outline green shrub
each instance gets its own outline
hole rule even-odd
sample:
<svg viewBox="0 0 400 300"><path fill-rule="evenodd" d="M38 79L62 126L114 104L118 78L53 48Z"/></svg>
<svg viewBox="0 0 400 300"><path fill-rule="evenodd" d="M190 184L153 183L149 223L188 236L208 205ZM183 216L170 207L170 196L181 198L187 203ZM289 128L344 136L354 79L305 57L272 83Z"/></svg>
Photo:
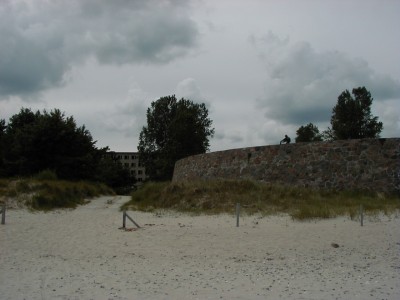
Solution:
<svg viewBox="0 0 400 300"><path fill-rule="evenodd" d="M34 195L32 201L32 208L42 210L48 210L56 208L74 208L80 204L84 204L84 197L77 197L72 195L65 191L59 191L62 193L58 193L46 191L41 191Z"/></svg>
<svg viewBox="0 0 400 300"><path fill-rule="evenodd" d="M29 182L30 181L24 180L18 180L15 185L15 189L17 192L18 193L30 193L32 191L32 187Z"/></svg>
<svg viewBox="0 0 400 300"><path fill-rule="evenodd" d="M0 178L0 188L3 188L8 187L8 186L10 182L9 180Z"/></svg>
<svg viewBox="0 0 400 300"><path fill-rule="evenodd" d="M58 177L56 173L57 172L48 169L44 170L35 175L34 178L38 180L57 180L58 178Z"/></svg>

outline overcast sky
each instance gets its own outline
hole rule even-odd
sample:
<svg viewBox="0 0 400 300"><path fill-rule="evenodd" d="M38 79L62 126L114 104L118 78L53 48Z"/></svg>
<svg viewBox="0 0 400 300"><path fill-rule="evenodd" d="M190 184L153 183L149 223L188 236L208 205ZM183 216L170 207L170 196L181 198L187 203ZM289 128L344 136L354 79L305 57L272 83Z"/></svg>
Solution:
<svg viewBox="0 0 400 300"><path fill-rule="evenodd" d="M216 134L211 140L211 151L262 145L277 144L286 133L294 140L298 127L313 122L322 132L329 126L333 107L342 91L365 85L374 98L372 112L385 125L381 137L398 137L400 130L400 34L400 1L391 0L294 0L290 1L270 0L175 0L0 0L0 119L8 119L23 107L39 110L57 108L74 117L79 126L86 125L99 147L109 146L113 151L137 151L139 133L146 124L146 110L152 101L171 94L207 104Z"/></svg>

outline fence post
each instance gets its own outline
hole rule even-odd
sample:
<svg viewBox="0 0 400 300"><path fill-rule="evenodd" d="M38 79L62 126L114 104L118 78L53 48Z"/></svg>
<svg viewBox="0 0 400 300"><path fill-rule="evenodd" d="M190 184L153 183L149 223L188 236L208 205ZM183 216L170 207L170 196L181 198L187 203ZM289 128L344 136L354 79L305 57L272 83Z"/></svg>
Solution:
<svg viewBox="0 0 400 300"><path fill-rule="evenodd" d="M6 204L7 203L3 202L1 210L2 217L1 218L1 224L5 225L3 224L5 224L6 208Z"/></svg>
<svg viewBox="0 0 400 300"><path fill-rule="evenodd" d="M137 228L141 228L126 212L126 210L124 210L123 213L123 224L122 228L125 228L126 226L126 218L128 218Z"/></svg>
<svg viewBox="0 0 400 300"><path fill-rule="evenodd" d="M363 206L364 205L360 204L360 210L359 208L360 216L360 223L362 227L363 225Z"/></svg>
<svg viewBox="0 0 400 300"><path fill-rule="evenodd" d="M123 226L121 227L125 228L126 226L126 212L124 209L123 214Z"/></svg>
<svg viewBox="0 0 400 300"><path fill-rule="evenodd" d="M236 227L239 227L239 223L240 209L240 203L237 203L236 206Z"/></svg>

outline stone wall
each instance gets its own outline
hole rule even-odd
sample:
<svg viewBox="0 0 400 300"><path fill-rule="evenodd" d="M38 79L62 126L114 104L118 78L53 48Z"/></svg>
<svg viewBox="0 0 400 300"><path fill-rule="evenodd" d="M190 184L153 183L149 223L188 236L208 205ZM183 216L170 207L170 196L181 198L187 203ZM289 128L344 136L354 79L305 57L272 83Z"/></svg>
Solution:
<svg viewBox="0 0 400 300"><path fill-rule="evenodd" d="M347 189L355 189L379 191L393 193L400 193L400 138L392 138L388 139L372 139L346 140L330 142L303 143L243 148L208 153L185 158L176 162L173 178L173 181L202 179L249 179L294 186L302 186L320 188Z"/></svg>

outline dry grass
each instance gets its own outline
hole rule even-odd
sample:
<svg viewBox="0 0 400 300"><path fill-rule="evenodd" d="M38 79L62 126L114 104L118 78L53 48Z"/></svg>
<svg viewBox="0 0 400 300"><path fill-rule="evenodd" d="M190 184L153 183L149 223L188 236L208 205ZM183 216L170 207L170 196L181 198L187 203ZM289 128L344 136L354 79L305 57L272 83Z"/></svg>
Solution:
<svg viewBox="0 0 400 300"><path fill-rule="evenodd" d="M255 214L270 215L282 213L287 214L298 220L330 218L348 215L351 219L358 215L359 208L362 204L365 212L370 215L381 213L389 214L398 212L400 208L400 200L398 196L391 196L378 193L347 191L336 191L316 190L305 188L281 186L246 180L212 180L208 181L183 182L173 183L147 183L140 189L132 194L132 200L123 205L122 209L135 209L145 211L152 211L162 209L171 209L179 211L200 214L233 213L236 203L240 203L243 212L247 214Z"/></svg>
<svg viewBox="0 0 400 300"><path fill-rule="evenodd" d="M107 195L114 194L112 190L103 184L80 181L74 182L59 180L54 178L48 179L27 178L25 179L0 179L0 199L7 201L7 205L12 208L21 207L26 207L39 210L50 210L56 208L73 208L84 203L89 198L107 194Z"/></svg>

